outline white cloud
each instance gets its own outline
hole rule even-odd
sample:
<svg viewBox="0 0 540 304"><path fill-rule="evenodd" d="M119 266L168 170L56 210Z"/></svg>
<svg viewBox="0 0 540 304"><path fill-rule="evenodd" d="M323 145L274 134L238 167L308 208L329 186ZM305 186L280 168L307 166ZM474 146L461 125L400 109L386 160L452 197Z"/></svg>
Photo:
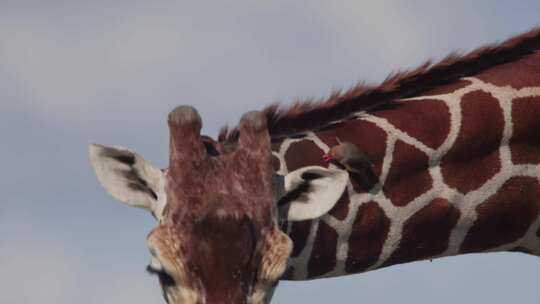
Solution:
<svg viewBox="0 0 540 304"><path fill-rule="evenodd" d="M9 230L17 234L10 234L11 238L4 234L0 240L0 284L1 288L0 297L0 303L15 303L28 304L32 303L53 304L75 303L81 290L80 269L81 261L79 255L69 250L67 245L60 241L48 239L34 238L23 229L11 226Z"/></svg>
<svg viewBox="0 0 540 304"><path fill-rule="evenodd" d="M0 23L0 65L25 93L32 97L33 106L50 114L71 115L84 113L97 104L99 95L111 88L119 88L126 90L139 88L148 80L149 72L172 61L182 53L182 37L166 20L157 16L135 16L122 17L108 32L67 32L38 23L20 23L14 19L7 19Z"/></svg>
<svg viewBox="0 0 540 304"><path fill-rule="evenodd" d="M190 103L209 104L221 97L233 99L236 104L249 104L252 109L275 99L289 101L294 96L320 96L328 93L332 87L344 88L364 79L372 80L384 78L390 71L416 65L430 56L433 49L447 53L459 46L440 49L440 42L452 39L466 40L466 34L455 35L456 23L451 23L452 16L434 10L459 11L462 20L456 30L482 33L485 26L481 18L475 18L480 12L467 9L468 4L436 5L428 6L394 0L369 2L349 0L313 1L294 5L289 2L278 2L228 1L211 4L178 2L166 4L145 2L126 6L105 14L93 7L74 7L65 14L84 10L85 26L58 24L49 16L34 12L32 17L15 15L0 19L0 67L31 100L31 106L40 112L61 117L77 117L111 102L121 106L134 104L155 105L162 92L172 92L167 98L184 98ZM106 3L94 5L103 9Z"/></svg>
<svg viewBox="0 0 540 304"><path fill-rule="evenodd" d="M128 277L123 275L113 278L107 278L108 281L106 286L100 290L98 294L91 296L92 300L87 302L88 304L92 303L99 304L112 304L125 303L134 304L157 303L165 303L162 297L159 285L158 280L155 276L151 277L147 274L147 278L143 279L139 277Z"/></svg>
<svg viewBox="0 0 540 304"><path fill-rule="evenodd" d="M129 255L122 260L110 260L111 265L107 265L105 257L108 253L104 250L99 254L84 252L60 237L56 237L34 217L23 211L11 210L9 217L4 213L0 215L0 279L0 303L19 304L71 304L76 303L80 304L129 303L133 304L154 303L162 303L159 286L156 278L144 273L144 265L130 265L133 261ZM111 272L118 264L122 264L119 268L128 267L134 271Z"/></svg>
<svg viewBox="0 0 540 304"><path fill-rule="evenodd" d="M336 1L322 1L312 2L311 8L324 22L336 36L340 48L358 61L357 65L375 60L380 64L379 69L384 72L419 60L417 50L425 49L428 43L425 28L419 26L418 12L414 10L412 6L406 4L401 1L390 0L386 1L374 1L370 2L349 0L340 0Z"/></svg>
<svg viewBox="0 0 540 304"><path fill-rule="evenodd" d="M104 104L106 97L118 94L123 103L134 103L132 96L153 96L152 85L169 81L168 86L160 89L175 91L170 77L170 68L180 72L176 76L177 82L185 82L194 77L201 84L195 91L206 89L205 77L198 75L201 68L207 73L229 75L222 70L237 65L237 81L227 80L233 83L252 81L246 85L260 86L267 83L269 77L283 79L275 71L286 71L289 64L279 59L280 53L307 53L319 62L325 54L316 54L311 46L285 45L282 49L274 44L283 42L274 33L247 28L261 26L256 22L257 15L265 23L280 22L293 29L297 21L316 20L332 34L334 56L350 58L350 66L358 66L353 74L359 77L366 74L361 68L366 56L376 59L377 63L370 59L371 68L386 71L415 56L414 50L423 47L423 37L414 21L413 14L396 1L386 1L368 4L345 0L337 2L311 2L300 8L294 8L294 13L283 15L283 20L274 19L283 14L280 4L256 5L252 2L216 4L210 9L205 5L139 5L108 18L106 25L84 30L73 29L55 25L53 20L35 20L28 18L6 18L0 21L0 66L31 99L32 106L41 112L61 117L78 116ZM248 67L256 61L260 71L266 71L267 75L242 75L242 71L252 73L258 69ZM299 76L291 74L289 82L285 77L282 83L295 82ZM310 33L308 28L302 28L298 35ZM212 70L205 65L206 61L217 66ZM251 36L265 34L270 37ZM234 87L235 92L243 89ZM385 19L393 22L379 22Z"/></svg>

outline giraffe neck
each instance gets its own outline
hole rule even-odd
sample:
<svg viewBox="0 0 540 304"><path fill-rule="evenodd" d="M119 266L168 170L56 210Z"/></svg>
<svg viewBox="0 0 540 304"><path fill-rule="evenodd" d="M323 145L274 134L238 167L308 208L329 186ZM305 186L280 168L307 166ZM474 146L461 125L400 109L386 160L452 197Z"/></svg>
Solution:
<svg viewBox="0 0 540 304"><path fill-rule="evenodd" d="M476 252L516 250L540 255L540 56L539 52L517 61L497 66L480 73L434 89L422 96L394 102L395 106L366 113L355 113L351 119L317 132L309 132L295 138L287 138L274 145L275 163L279 173L283 174L308 165L327 166L320 157L331 147L337 144L337 140L353 142L364 151L373 163L379 183L366 190L352 174L347 190L338 203L329 213L317 220L287 223L285 228L295 245L285 279L301 280L358 273L405 262Z"/></svg>

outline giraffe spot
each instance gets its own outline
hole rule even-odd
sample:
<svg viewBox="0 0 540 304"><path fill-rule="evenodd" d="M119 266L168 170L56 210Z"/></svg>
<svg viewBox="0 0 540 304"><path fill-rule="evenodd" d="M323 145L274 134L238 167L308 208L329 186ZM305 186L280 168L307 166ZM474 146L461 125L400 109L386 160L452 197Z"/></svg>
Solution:
<svg viewBox="0 0 540 304"><path fill-rule="evenodd" d="M458 90L466 87L470 85L471 83L470 81L462 79L461 79L445 85L438 86L428 91L424 94L422 95L426 96L439 95L452 93Z"/></svg>
<svg viewBox="0 0 540 304"><path fill-rule="evenodd" d="M419 260L435 256L444 252L448 247L450 235L460 216L460 211L449 203L446 199L437 198L411 216L404 224L401 240L399 246L396 250L384 264L385 266Z"/></svg>
<svg viewBox="0 0 540 304"><path fill-rule="evenodd" d="M394 205L399 206L405 206L417 197L430 189L432 184L432 180L428 170L429 164L428 156L417 148L402 141L397 141L394 148L393 159L384 187L384 192Z"/></svg>
<svg viewBox="0 0 540 304"><path fill-rule="evenodd" d="M380 176L382 169L382 164L385 153L387 136L386 132L374 124L360 119L355 120L351 120L344 124L338 125L334 128L317 132L317 136L330 147L337 145L337 138L343 142L350 142L356 145L367 157L372 162L375 175ZM365 192L365 190L360 186L355 187L355 192Z"/></svg>
<svg viewBox="0 0 540 304"><path fill-rule="evenodd" d="M498 102L491 94L481 91L475 91L465 95L461 100L462 116L462 125L454 145L441 160L441 170L445 183L449 186L465 194L480 187L500 170L499 148L504 126L504 119L501 107Z"/></svg>
<svg viewBox="0 0 540 304"><path fill-rule="evenodd" d="M288 171L290 172L309 165L320 166L326 167L327 165L322 158L323 152L313 141L309 140L300 140L302 141L295 142L290 145L285 154L285 162L286 162Z"/></svg>
<svg viewBox="0 0 540 304"><path fill-rule="evenodd" d="M512 159L513 164L540 164L540 132L537 131L540 130L540 97L527 97L513 100L512 106L513 134L510 144Z"/></svg>
<svg viewBox="0 0 540 304"><path fill-rule="evenodd" d="M474 76L485 82L498 86L507 86L509 85L514 88L519 89L526 87L538 86L538 79L540 79L540 52L537 52L519 59L508 63L496 65L493 67Z"/></svg>
<svg viewBox="0 0 540 304"><path fill-rule="evenodd" d="M308 220L309 221L302 221L292 222L290 231L288 234L293 242L293 248L292 252L291 257L296 257L300 255L306 244L309 235L311 230L312 221Z"/></svg>
<svg viewBox="0 0 540 304"><path fill-rule="evenodd" d="M348 256L345 265L345 271L348 273L355 273L363 271L377 262L388 234L390 226L390 220L386 215L383 209L376 202L369 202L360 206L357 211L356 217L352 226L352 230L349 240Z"/></svg>
<svg viewBox="0 0 540 304"><path fill-rule="evenodd" d="M500 160L498 151L494 151L488 155L467 161L462 161L451 163L447 163L441 166L444 180L447 185L458 190L459 191L464 194L477 189L480 187L500 170Z"/></svg>
<svg viewBox="0 0 540 304"><path fill-rule="evenodd" d="M537 217L540 210L540 185L537 179L530 177L519 176L510 178L499 190L499 191L485 202L477 206L476 210L478 214L478 218L469 231L461 247L461 252L466 253L483 251L516 241L523 236L528 230L530 226Z"/></svg>
<svg viewBox="0 0 540 304"><path fill-rule="evenodd" d="M274 155L272 155L272 162L273 170L275 171L279 171L281 166L281 164L279 158L278 158Z"/></svg>
<svg viewBox="0 0 540 304"><path fill-rule="evenodd" d="M308 264L308 277L315 277L323 275L333 270L336 265L336 255L338 235L335 230L323 221L320 221L319 224L317 234L314 242L312 252Z"/></svg>
<svg viewBox="0 0 540 304"><path fill-rule="evenodd" d="M347 216L349 211L349 207L350 199L348 194L345 190L343 194L341 197L331 210L329 212L330 215L339 220L344 220Z"/></svg>
<svg viewBox="0 0 540 304"><path fill-rule="evenodd" d="M439 100L430 99L428 100L409 100L401 102L399 107L392 108L376 112L376 116L386 119L390 123L398 129L415 138L426 145L434 149L440 146L444 141L448 135L450 130L450 115L448 107L445 103ZM426 127L427 123L430 126Z"/></svg>

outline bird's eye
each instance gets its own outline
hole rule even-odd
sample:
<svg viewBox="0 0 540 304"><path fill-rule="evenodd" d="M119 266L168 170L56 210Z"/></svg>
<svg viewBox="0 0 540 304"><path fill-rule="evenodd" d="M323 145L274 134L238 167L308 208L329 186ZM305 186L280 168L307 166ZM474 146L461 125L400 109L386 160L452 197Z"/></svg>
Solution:
<svg viewBox="0 0 540 304"><path fill-rule="evenodd" d="M151 266L153 265L148 265L146 269L148 273L153 275L157 275L162 286L167 287L176 285L174 278L165 271L162 269L156 269Z"/></svg>

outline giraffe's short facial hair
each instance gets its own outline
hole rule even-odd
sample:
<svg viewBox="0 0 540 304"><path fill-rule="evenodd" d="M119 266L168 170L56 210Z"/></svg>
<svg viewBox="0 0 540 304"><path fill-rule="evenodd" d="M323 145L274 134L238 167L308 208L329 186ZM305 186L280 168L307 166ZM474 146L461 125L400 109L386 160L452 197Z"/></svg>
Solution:
<svg viewBox="0 0 540 304"><path fill-rule="evenodd" d="M148 269L150 273L157 274L166 300L171 303L268 303L278 280L285 270L292 248L292 243L288 236L276 227L257 231L248 218L229 217L222 214L211 214L196 224L197 233L189 235L175 227L161 225L152 231L147 238L152 259Z"/></svg>

